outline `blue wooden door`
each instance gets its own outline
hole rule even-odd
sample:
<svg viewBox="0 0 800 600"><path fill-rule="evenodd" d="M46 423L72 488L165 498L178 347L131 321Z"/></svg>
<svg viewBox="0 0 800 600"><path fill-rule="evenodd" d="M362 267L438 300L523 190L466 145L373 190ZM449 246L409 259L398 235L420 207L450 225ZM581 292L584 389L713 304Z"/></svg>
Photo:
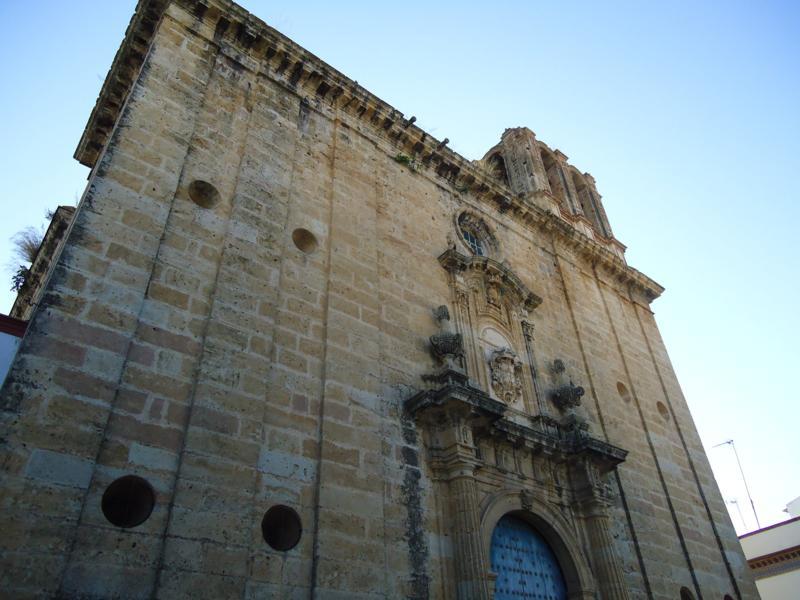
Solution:
<svg viewBox="0 0 800 600"><path fill-rule="evenodd" d="M566 585L555 555L544 539L526 522L509 514L500 519L494 530L491 545L491 569L497 574L494 599L499 600L519 600L523 599L546 600L566 600Z"/></svg>

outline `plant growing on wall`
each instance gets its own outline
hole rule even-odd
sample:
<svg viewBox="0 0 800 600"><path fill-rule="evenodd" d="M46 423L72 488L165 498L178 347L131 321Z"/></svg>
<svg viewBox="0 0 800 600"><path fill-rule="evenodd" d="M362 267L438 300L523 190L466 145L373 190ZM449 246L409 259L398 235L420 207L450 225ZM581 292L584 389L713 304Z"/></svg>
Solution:
<svg viewBox="0 0 800 600"><path fill-rule="evenodd" d="M29 273L29 269L23 265L19 265L16 271L12 276L12 284L11 291L15 292L19 292L24 285Z"/></svg>
<svg viewBox="0 0 800 600"><path fill-rule="evenodd" d="M12 271L12 284L11 291L18 292L24 284L29 274L29 268L26 263L31 264L35 258L44 236L42 230L30 226L16 233L11 239L13 247L13 252L10 267ZM53 217L49 212L48 217Z"/></svg>
<svg viewBox="0 0 800 600"><path fill-rule="evenodd" d="M394 158L395 161L408 167L411 171L417 172L420 168L420 163L414 158L403 153L398 153Z"/></svg>

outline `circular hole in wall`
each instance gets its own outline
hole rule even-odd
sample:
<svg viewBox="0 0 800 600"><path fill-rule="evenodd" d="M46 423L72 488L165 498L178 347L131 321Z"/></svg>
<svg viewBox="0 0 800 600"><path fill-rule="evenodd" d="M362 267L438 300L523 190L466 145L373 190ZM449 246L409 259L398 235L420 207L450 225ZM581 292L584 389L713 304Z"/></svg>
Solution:
<svg viewBox="0 0 800 600"><path fill-rule="evenodd" d="M189 186L188 191L190 199L200 207L209 209L214 207L220 201L220 195L216 188L212 184L202 180L193 180Z"/></svg>
<svg viewBox="0 0 800 600"><path fill-rule="evenodd" d="M667 421L670 417L669 411L665 404L659 401L657 403L657 407L658 411L662 417Z"/></svg>
<svg viewBox="0 0 800 600"><path fill-rule="evenodd" d="M292 236L292 241L298 249L307 254L315 251L318 246L317 238L309 230L302 228L298 228L293 231Z"/></svg>
<svg viewBox="0 0 800 600"><path fill-rule="evenodd" d="M151 485L143 478L132 475L127 475L117 479L108 486L103 495L101 505L102 511L107 520L118 527L129 528L135 527L146 521L151 514L155 504L155 493Z"/></svg>
<svg viewBox="0 0 800 600"><path fill-rule="evenodd" d="M300 517L294 509L283 505L275 505L266 512L262 520L261 527L263 536L268 545L275 550L282 551L289 551L298 544L302 533L302 527Z"/></svg>
<svg viewBox="0 0 800 600"><path fill-rule="evenodd" d="M625 402L629 403L631 401L631 397L630 393L626 387L622 382L617 382L617 389L619 394Z"/></svg>

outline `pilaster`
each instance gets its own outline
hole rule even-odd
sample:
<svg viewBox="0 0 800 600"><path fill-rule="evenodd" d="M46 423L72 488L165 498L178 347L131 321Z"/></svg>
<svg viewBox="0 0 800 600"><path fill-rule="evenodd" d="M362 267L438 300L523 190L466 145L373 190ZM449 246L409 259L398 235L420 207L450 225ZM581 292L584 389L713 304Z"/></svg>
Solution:
<svg viewBox="0 0 800 600"><path fill-rule="evenodd" d="M487 600L491 597L489 591L489 572L487 558L482 548L479 505L475 470L478 465L472 432L473 421L484 419L482 411L459 399L456 385L451 394L447 393L442 397L440 408L425 412L421 420L427 433L427 444L435 477L445 485L447 490L446 504L449 508L450 520L450 530L455 555L456 587L458 600Z"/></svg>

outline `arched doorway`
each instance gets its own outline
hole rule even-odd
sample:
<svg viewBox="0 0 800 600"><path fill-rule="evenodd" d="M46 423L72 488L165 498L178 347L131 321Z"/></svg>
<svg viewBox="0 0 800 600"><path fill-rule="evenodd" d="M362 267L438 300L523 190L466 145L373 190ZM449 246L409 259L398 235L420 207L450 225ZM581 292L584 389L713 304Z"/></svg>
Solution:
<svg viewBox="0 0 800 600"><path fill-rule="evenodd" d="M494 529L491 542L491 570L497 574L494 598L500 600L536 599L541 600L566 600L567 596L565 579L554 553L543 537L527 522L517 517L507 514L500 519Z"/></svg>

